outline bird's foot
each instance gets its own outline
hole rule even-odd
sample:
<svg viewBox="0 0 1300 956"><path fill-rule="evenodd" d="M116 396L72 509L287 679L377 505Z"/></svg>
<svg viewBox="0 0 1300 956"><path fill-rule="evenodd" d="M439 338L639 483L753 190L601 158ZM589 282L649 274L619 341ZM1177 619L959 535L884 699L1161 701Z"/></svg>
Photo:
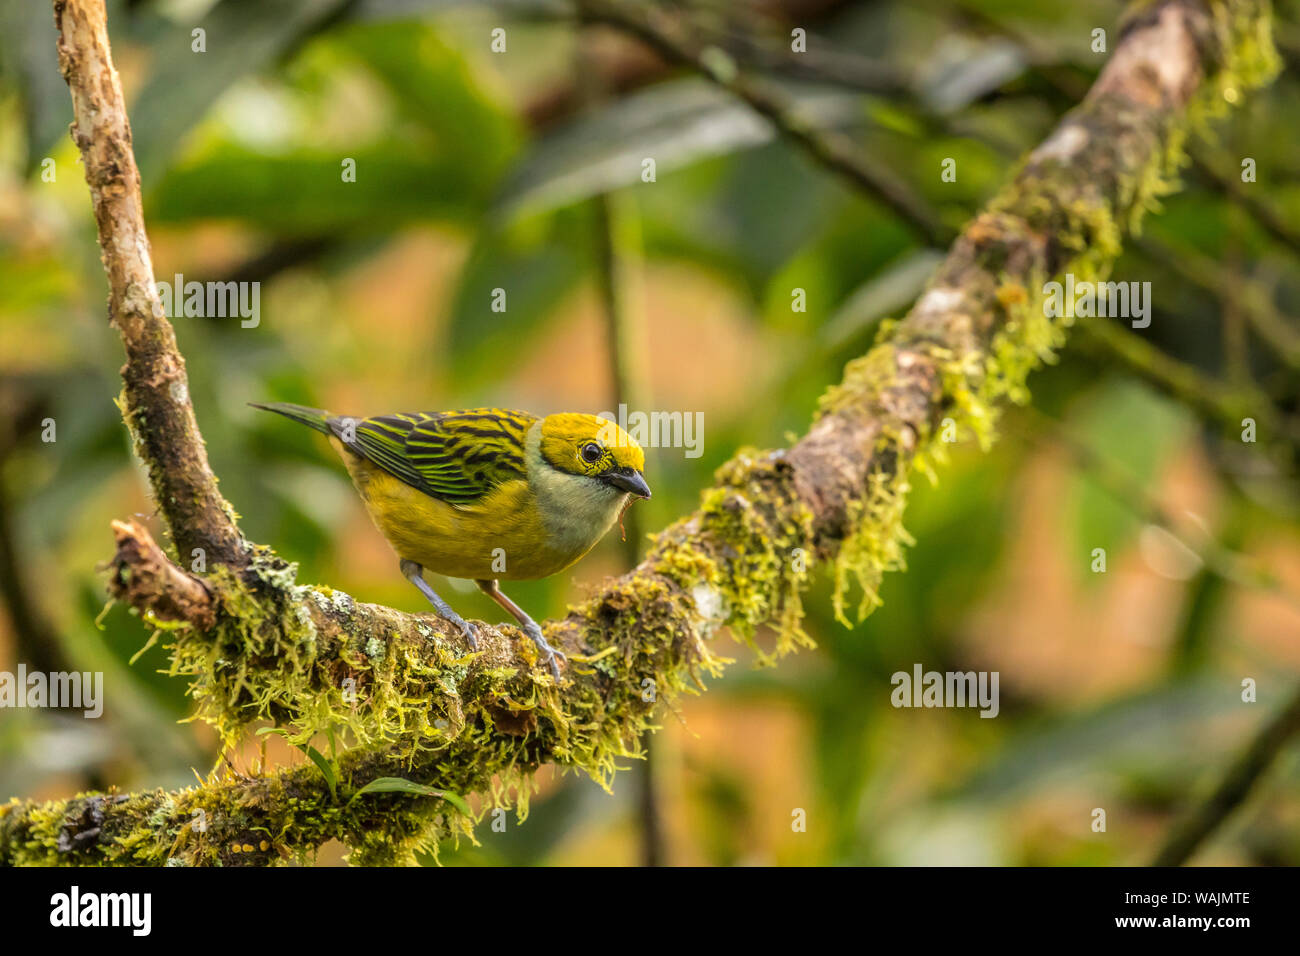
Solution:
<svg viewBox="0 0 1300 956"><path fill-rule="evenodd" d="M402 573L432 604L439 616L450 622L458 628L469 644L471 651L476 651L478 647L476 630L445 602L423 578L422 567L417 563L403 559L400 565Z"/></svg>
<svg viewBox="0 0 1300 956"><path fill-rule="evenodd" d="M567 661L566 655L553 647L546 641L540 628L536 622L529 620L523 626L524 631L542 653L544 661L549 665L552 675L558 684L560 678L559 660Z"/></svg>
<svg viewBox="0 0 1300 956"><path fill-rule="evenodd" d="M458 628L468 643L471 651L478 651L477 631L475 626L464 619L448 606L445 605L441 608L434 608L437 615Z"/></svg>
<svg viewBox="0 0 1300 956"><path fill-rule="evenodd" d="M461 630L461 632L468 642L471 651L478 651L477 632L475 626L456 615L448 619Z"/></svg>

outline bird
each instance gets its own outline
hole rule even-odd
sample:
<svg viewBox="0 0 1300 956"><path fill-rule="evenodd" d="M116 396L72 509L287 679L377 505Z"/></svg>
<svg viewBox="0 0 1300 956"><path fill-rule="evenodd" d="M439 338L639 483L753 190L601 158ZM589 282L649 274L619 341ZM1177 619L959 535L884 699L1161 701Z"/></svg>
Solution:
<svg viewBox="0 0 1300 956"><path fill-rule="evenodd" d="M389 414L358 419L292 403L250 403L252 407L276 413L325 434L342 460L374 524L397 553L401 573L424 595L439 615L458 627L476 651L477 633L424 579L424 571L475 581L478 588L514 618L535 645L558 683L563 654L546 641L538 624L499 589L499 581L543 579L571 567L593 548L635 500L650 498L643 448L614 421L593 415L567 412L540 417L527 412L497 408Z"/></svg>

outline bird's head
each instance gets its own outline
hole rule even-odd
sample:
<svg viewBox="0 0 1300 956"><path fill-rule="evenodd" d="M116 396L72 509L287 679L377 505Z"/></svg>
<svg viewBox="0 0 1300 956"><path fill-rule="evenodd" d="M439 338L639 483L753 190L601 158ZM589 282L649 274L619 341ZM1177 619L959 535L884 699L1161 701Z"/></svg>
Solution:
<svg viewBox="0 0 1300 956"><path fill-rule="evenodd" d="M540 451L545 463L560 472L592 479L620 495L630 494L640 498L651 498L651 492L643 475L645 460L643 450L617 423L597 416L577 413L560 413L548 416L541 422Z"/></svg>

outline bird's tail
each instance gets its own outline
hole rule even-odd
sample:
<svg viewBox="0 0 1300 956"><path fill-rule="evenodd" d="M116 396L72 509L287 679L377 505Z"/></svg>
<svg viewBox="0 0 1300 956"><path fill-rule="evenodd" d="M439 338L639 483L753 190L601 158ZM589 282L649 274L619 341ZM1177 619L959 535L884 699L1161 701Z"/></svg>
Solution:
<svg viewBox="0 0 1300 956"><path fill-rule="evenodd" d="M249 403L251 407L273 412L305 425L328 436L334 434L327 422L329 415L326 411L289 403Z"/></svg>

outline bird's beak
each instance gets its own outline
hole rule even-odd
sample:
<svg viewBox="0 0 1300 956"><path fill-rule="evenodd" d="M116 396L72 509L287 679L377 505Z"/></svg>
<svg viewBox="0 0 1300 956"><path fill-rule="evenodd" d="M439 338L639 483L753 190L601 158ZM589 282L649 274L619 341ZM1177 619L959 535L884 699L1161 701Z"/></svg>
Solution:
<svg viewBox="0 0 1300 956"><path fill-rule="evenodd" d="M632 494L640 498L647 499L651 498L651 490L640 472L630 468L621 468L607 473L604 477L608 483L624 491Z"/></svg>

